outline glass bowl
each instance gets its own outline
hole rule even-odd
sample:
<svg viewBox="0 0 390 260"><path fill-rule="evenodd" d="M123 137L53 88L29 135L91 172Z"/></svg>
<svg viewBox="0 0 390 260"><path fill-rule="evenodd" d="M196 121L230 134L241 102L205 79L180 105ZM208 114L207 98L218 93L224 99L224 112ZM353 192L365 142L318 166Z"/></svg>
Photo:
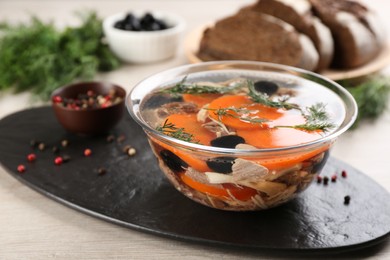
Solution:
<svg viewBox="0 0 390 260"><path fill-rule="evenodd" d="M147 136L153 151L158 160L160 168L178 191L194 201L213 208L225 210L242 211L262 210L280 205L294 198L308 186L319 175L329 156L329 151L336 139L352 125L357 115L357 106L355 101L348 91L339 85L315 73L287 66L268 63L241 61L217 61L183 66L167 70L148 77L136 85L126 99L126 105L129 112L136 122L141 125ZM301 143L278 147L256 148L252 147L228 148L204 145L180 140L156 130L158 125L153 117L155 110L164 105L164 100L155 100L150 94L183 81L190 82L219 82L228 80L233 78L243 78L259 81L271 81L290 89L297 89L299 95L292 101L297 101L308 106L316 102L322 102L327 104L327 110L334 124L334 128L314 140Z"/></svg>

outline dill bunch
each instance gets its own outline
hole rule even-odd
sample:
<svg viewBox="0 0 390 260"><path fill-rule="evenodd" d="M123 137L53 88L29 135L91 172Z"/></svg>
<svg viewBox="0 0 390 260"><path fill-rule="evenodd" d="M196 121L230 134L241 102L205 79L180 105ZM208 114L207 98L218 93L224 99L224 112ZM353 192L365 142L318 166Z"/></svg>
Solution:
<svg viewBox="0 0 390 260"><path fill-rule="evenodd" d="M43 99L49 99L51 92L62 85L70 83L75 80L85 80L92 79L98 71L109 71L119 67L120 63L118 59L109 51L108 47L102 43L103 32L102 29L102 22L95 12L90 12L78 15L82 24L78 27L69 27L62 31L58 31L52 23L45 23L33 16L29 24L13 25L4 22L0 24L0 90L13 89L17 92L29 90L34 94Z"/></svg>
<svg viewBox="0 0 390 260"><path fill-rule="evenodd" d="M355 128L362 119L373 119L378 117L385 111L388 106L390 91L390 77L382 75L375 75L364 79L364 80L359 83L355 84L351 81L346 80L337 82L344 87L352 94L355 99L357 103L359 112L358 117L355 123Z"/></svg>

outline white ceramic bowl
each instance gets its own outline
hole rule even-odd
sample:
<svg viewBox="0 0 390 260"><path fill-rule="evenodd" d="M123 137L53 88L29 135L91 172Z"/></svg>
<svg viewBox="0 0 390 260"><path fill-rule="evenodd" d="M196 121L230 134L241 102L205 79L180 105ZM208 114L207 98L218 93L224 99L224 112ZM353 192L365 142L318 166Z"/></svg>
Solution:
<svg viewBox="0 0 390 260"><path fill-rule="evenodd" d="M124 19L127 13L120 13L112 15L104 19L103 24L103 29L110 48L116 56L125 62L132 63L148 63L168 59L175 55L183 32L186 25L184 19L177 15L171 13L159 11L149 11L156 18L164 21L169 27L168 29L157 31L127 31L115 28L114 25L117 21ZM138 10L130 12L138 18L141 17L147 12Z"/></svg>

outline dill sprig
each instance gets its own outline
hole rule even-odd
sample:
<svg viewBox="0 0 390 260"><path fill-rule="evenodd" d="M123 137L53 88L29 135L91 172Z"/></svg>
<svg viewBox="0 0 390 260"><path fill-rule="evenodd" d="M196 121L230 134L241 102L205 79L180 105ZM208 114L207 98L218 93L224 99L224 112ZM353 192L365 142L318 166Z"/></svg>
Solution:
<svg viewBox="0 0 390 260"><path fill-rule="evenodd" d="M359 114L354 126L357 126L361 119L376 118L384 112L388 106L390 91L390 77L382 75L375 75L366 78L361 82L355 83L350 80L339 81L339 83L349 91L353 96L357 102Z"/></svg>
<svg viewBox="0 0 390 260"><path fill-rule="evenodd" d="M283 108L288 110L293 109L299 109L299 107L297 104L289 103L287 102L289 98L289 96L285 96L281 97L278 101L273 100L265 93L260 92L256 91L254 85L253 81L249 80L248 81L248 88L249 92L248 95L254 102L262 104L269 107L278 108Z"/></svg>
<svg viewBox="0 0 390 260"><path fill-rule="evenodd" d="M257 110L250 110L246 108L241 107L239 108L232 107L228 107L226 108L213 109L211 108L202 108L208 110L213 111L214 114L218 116L219 121L223 121L221 119L222 116L226 116L236 118L242 121L243 121L255 124L260 124L270 121L267 119L255 117L250 117L249 114L257 113L259 111ZM233 112L237 114L228 113Z"/></svg>
<svg viewBox="0 0 390 260"><path fill-rule="evenodd" d="M168 119L166 119L163 124L164 125L156 127L156 130L164 134L183 141L194 143L199 143L199 141L194 139L194 135L189 133L185 132L184 128L180 128L176 127L173 123L169 122L168 123Z"/></svg>
<svg viewBox="0 0 390 260"><path fill-rule="evenodd" d="M202 85L195 83L187 83L187 77L186 75L183 79L172 87L168 88L162 90L161 93L166 93L177 96L177 95L182 94L223 94L230 93L234 91L244 87L245 85L245 81L243 80L242 82L238 82L229 86L219 85L215 84L211 85L207 85L203 84Z"/></svg>
<svg viewBox="0 0 390 260"><path fill-rule="evenodd" d="M330 119L328 114L325 109L326 105L320 102L308 107L307 106L305 110L301 110L302 115L305 119L306 120L305 124L302 124L290 126L276 126L274 127L283 128L292 128L310 131L320 130L324 132L326 132L335 127L335 125L329 121Z"/></svg>

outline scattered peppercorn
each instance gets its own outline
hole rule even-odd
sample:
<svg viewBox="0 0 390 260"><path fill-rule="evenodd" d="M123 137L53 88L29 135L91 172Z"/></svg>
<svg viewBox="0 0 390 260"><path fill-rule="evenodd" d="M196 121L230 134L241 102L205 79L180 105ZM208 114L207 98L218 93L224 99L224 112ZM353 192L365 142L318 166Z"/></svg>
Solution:
<svg viewBox="0 0 390 260"><path fill-rule="evenodd" d="M124 152L122 153L128 154L129 150L131 147L130 145L125 145L127 146L124 146L122 150Z"/></svg>
<svg viewBox="0 0 390 260"><path fill-rule="evenodd" d="M45 150L45 145L42 141L40 144L39 142L38 149L41 151Z"/></svg>
<svg viewBox="0 0 390 260"><path fill-rule="evenodd" d="M324 185L328 185L329 179L326 175L323 179L323 183Z"/></svg>
<svg viewBox="0 0 390 260"><path fill-rule="evenodd" d="M17 166L17 171L20 173L24 173L26 171L26 167L23 165L21 164Z"/></svg>
<svg viewBox="0 0 390 260"><path fill-rule="evenodd" d="M319 185L322 181L322 177L321 176L317 176L317 183L319 183Z"/></svg>
<svg viewBox="0 0 390 260"><path fill-rule="evenodd" d="M65 139L61 141L61 144L63 147L67 147L69 145L69 141Z"/></svg>
<svg viewBox="0 0 390 260"><path fill-rule="evenodd" d="M121 134L117 139L118 144L119 143L121 143L126 139L125 135Z"/></svg>
<svg viewBox="0 0 390 260"><path fill-rule="evenodd" d="M347 173L344 169L341 174L342 177L345 178L347 177Z"/></svg>
<svg viewBox="0 0 390 260"><path fill-rule="evenodd" d="M36 148L38 144L38 143L35 139L31 139L33 140L30 140L30 145L32 148Z"/></svg>
<svg viewBox="0 0 390 260"><path fill-rule="evenodd" d="M108 135L106 139L108 143L109 141L110 143L114 141L115 140L115 136L113 135Z"/></svg>
<svg viewBox="0 0 390 260"><path fill-rule="evenodd" d="M107 172L105 168L101 167L99 169L98 167L97 173L98 171L98 175L101 175L99 176L106 174L106 172Z"/></svg>
<svg viewBox="0 0 390 260"><path fill-rule="evenodd" d="M63 162L63 158L60 156L59 156L55 158L54 161L55 165L61 165Z"/></svg>
<svg viewBox="0 0 390 260"><path fill-rule="evenodd" d="M57 146L53 146L52 148L52 152L55 154L59 153L59 148Z"/></svg>
<svg viewBox="0 0 390 260"><path fill-rule="evenodd" d="M351 197L348 195L344 197L344 204L347 205L350 203Z"/></svg>
<svg viewBox="0 0 390 260"><path fill-rule="evenodd" d="M33 153L27 155L27 160L30 162L34 162L36 159L36 155Z"/></svg>
<svg viewBox="0 0 390 260"><path fill-rule="evenodd" d="M136 154L136 150L134 148L130 148L128 151L128 155L130 156L134 156Z"/></svg>
<svg viewBox="0 0 390 260"><path fill-rule="evenodd" d="M62 158L64 163L66 163L70 161L71 157L67 155L63 155Z"/></svg>
<svg viewBox="0 0 390 260"><path fill-rule="evenodd" d="M331 178L332 183L333 182L336 182L337 178L337 175L333 175Z"/></svg>
<svg viewBox="0 0 390 260"><path fill-rule="evenodd" d="M88 155L89 157L92 153L91 149L88 148L84 150L84 156L88 157Z"/></svg>

